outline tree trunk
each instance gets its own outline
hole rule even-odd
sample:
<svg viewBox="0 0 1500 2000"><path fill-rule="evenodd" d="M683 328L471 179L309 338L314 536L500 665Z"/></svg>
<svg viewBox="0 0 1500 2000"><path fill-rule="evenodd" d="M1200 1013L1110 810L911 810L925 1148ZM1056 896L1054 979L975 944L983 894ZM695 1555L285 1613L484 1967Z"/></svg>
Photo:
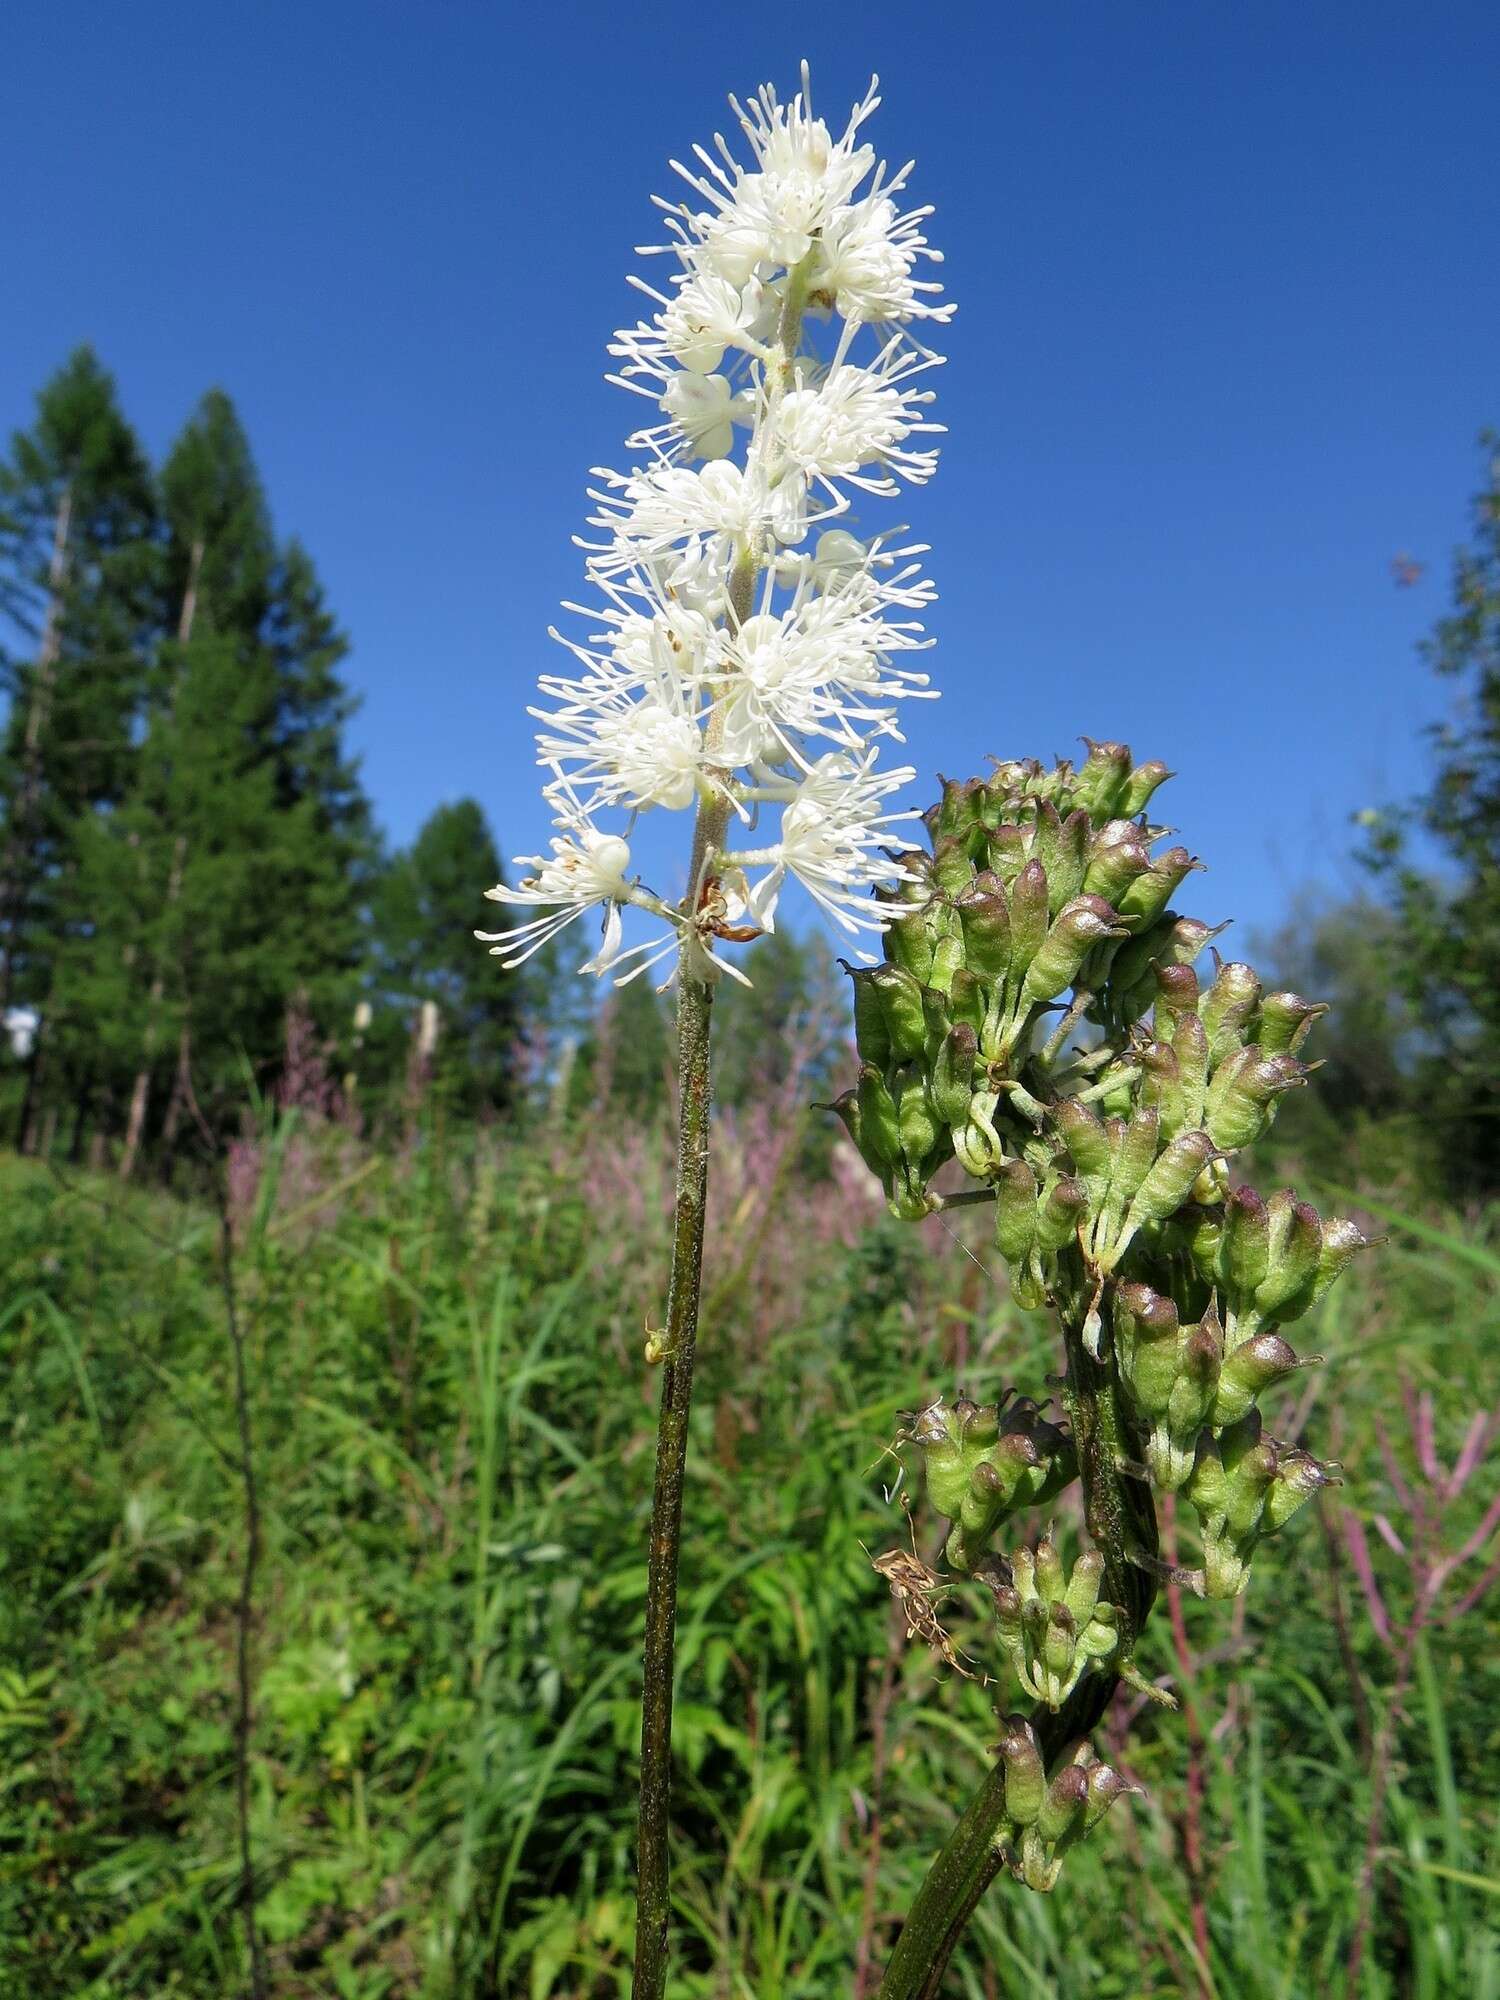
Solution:
<svg viewBox="0 0 1500 2000"><path fill-rule="evenodd" d="M48 582L48 602L24 737L21 782L13 810L0 881L0 1013L11 1004L25 847L40 790L42 745L55 667L61 644L62 589L65 580L73 501L71 482L63 490L56 515Z"/></svg>

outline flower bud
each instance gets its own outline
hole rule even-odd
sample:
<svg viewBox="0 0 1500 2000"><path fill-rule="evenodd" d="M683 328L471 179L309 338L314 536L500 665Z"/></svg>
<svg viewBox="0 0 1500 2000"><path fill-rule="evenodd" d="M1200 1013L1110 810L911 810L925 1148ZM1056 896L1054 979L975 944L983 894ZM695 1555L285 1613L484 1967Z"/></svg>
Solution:
<svg viewBox="0 0 1500 2000"><path fill-rule="evenodd" d="M1102 939L1126 934L1112 924L1113 913L1107 902L1092 894L1075 898L1057 916L1027 969L1022 992L1023 1001L1034 1005L1052 999L1071 985L1090 949Z"/></svg>
<svg viewBox="0 0 1500 2000"><path fill-rule="evenodd" d="M951 1028L941 1041L932 1071L931 1091L934 1107L940 1119L952 1128L966 1122L973 1091L973 1073L978 1047L977 1034L968 1023L960 1022Z"/></svg>
<svg viewBox="0 0 1500 2000"><path fill-rule="evenodd" d="M991 985L1002 979L1009 968L1011 951L1011 915L1004 890L997 875L987 872L974 878L955 903L962 927L965 957L968 970Z"/></svg>

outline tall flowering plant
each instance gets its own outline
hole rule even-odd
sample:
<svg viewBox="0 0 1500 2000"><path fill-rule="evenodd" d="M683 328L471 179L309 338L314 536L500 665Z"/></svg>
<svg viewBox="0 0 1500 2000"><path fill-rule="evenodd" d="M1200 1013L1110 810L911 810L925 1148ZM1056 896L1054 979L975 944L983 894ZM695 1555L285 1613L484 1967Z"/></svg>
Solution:
<svg viewBox="0 0 1500 2000"><path fill-rule="evenodd" d="M909 166L892 173L860 135L879 102L874 81L838 135L814 112L806 67L790 104L765 85L745 106L731 98L745 156L720 137L674 167L685 193L659 202L667 240L641 252L667 261L658 284L636 279L648 316L615 334L616 381L650 405L650 419L628 439L630 471L596 470L584 556L590 601L571 606L570 667L540 679L538 755L557 832L518 885L488 892L520 919L484 940L511 967L585 917L594 929L582 970L622 982L659 968L677 986L680 1111L673 1254L665 1327L647 1346L663 1367L646 1609L635 1997L659 2000L666 1980L669 1898L667 1842L672 1673L683 1476L698 1314L709 1138L711 1001L720 977L746 978L724 949L770 931L789 876L852 938L883 931L893 905L869 895L879 885L894 895L913 881L891 798L914 774L879 764L885 742L900 743L899 703L932 692L910 657L928 646L920 616L935 594L903 529L866 530L861 510L934 473L930 329L948 319L923 229L930 209L901 207ZM638 817L651 811L693 814L683 896L649 887L634 869L630 842Z"/></svg>

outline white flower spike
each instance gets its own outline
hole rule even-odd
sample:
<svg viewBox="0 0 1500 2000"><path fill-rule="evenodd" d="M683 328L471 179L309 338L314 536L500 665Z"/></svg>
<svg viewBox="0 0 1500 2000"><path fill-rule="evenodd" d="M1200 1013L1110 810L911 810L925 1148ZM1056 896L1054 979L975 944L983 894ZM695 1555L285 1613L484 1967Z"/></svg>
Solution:
<svg viewBox="0 0 1500 2000"><path fill-rule="evenodd" d="M932 476L937 457L926 376L941 360L912 329L949 320L924 231L931 209L898 207L911 165L890 173L861 134L879 104L874 80L838 136L814 113L806 64L799 92L785 105L768 84L733 109L750 158L741 160L721 136L676 169L691 198L659 202L670 240L649 249L676 265L660 287L632 279L652 311L610 342L614 381L653 404L657 419L628 440L640 457L628 472L596 469L585 559L594 605L564 607L586 619L586 638L561 638L578 670L540 678L538 756L559 834L519 886L489 892L502 903L539 912L510 931L482 935L506 965L517 965L588 910L603 910L603 940L582 969L624 980L686 954L696 978L743 977L715 948L772 928L782 887L793 876L844 931L879 931L887 908L868 891L902 876L900 824L913 816L885 809L912 772L876 770L878 739L900 740L895 703L932 690L897 657L929 645L918 616L935 597L915 544L896 547L854 522L857 498L887 498ZM696 877L683 904L671 906L632 878L628 836L636 816L649 810L696 811ZM728 831L777 815L772 843L733 849ZM630 905L658 920L650 937L624 946L622 910ZM617 832L599 824L606 813L626 815Z"/></svg>

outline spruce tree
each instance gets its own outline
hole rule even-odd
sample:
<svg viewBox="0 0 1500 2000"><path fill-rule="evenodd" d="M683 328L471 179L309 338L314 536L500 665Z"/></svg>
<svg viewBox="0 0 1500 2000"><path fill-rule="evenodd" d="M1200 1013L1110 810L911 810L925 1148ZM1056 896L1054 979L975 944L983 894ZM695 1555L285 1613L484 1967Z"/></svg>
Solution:
<svg viewBox="0 0 1500 2000"><path fill-rule="evenodd" d="M46 1006L79 828L123 797L131 778L133 720L139 700L142 653L154 611L156 575L155 500L148 464L118 405L114 381L87 347L80 348L40 392L33 427L15 435L0 468L0 602L10 640L0 658L10 702L0 754L0 1010L17 998Z"/></svg>
<svg viewBox="0 0 1500 2000"><path fill-rule="evenodd" d="M472 933L491 919L478 888L503 879L499 853L481 807L469 798L436 808L408 849L394 857L385 872L376 902L380 985L385 1000L384 1021L375 1028L375 1049L383 1052L387 1084L398 1080L409 1022L425 999L437 1003L441 1024L433 1079L454 1107L472 1115L508 1107L515 1097L525 997L523 983L500 976Z"/></svg>

